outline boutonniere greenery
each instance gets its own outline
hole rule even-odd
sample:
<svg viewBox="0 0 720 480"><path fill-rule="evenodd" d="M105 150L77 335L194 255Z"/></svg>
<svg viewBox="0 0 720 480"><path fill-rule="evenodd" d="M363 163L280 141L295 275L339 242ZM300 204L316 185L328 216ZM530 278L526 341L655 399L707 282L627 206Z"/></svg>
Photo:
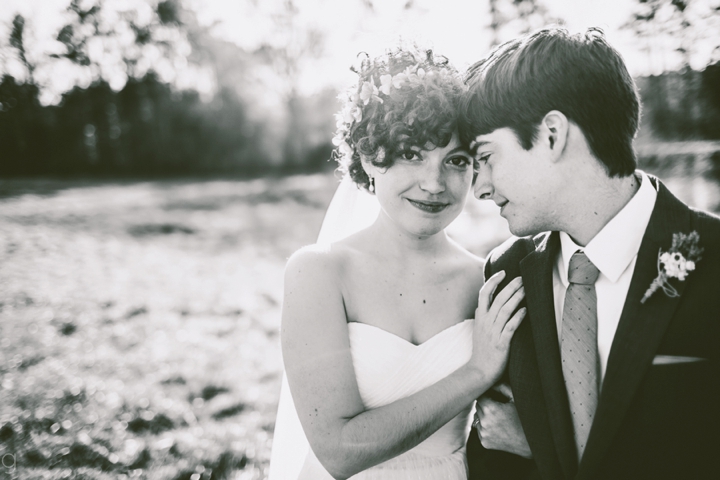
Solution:
<svg viewBox="0 0 720 480"><path fill-rule="evenodd" d="M659 251L657 263L658 271L658 275L653 281L641 300L641 303L645 303L658 289L662 289L665 294L669 297L678 297L678 292L668 280L675 278L680 281L685 281L689 273L695 270L697 262L701 260L703 249L699 247L699 235L696 230L688 234L678 233L673 233L673 240L671 248L667 252Z"/></svg>

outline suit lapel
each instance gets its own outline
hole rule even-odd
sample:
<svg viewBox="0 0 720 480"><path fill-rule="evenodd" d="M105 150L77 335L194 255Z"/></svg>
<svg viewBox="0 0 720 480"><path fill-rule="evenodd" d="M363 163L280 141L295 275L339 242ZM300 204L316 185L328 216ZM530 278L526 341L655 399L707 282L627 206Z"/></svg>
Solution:
<svg viewBox="0 0 720 480"><path fill-rule="evenodd" d="M659 188L656 203L639 251L634 272L615 336L612 344L595 419L581 463L578 478L596 471L619 428L641 381L650 365L678 303L687 282L675 282L679 296L671 299L659 289L643 305L639 302L657 274L657 261L659 249L668 250L672 242L672 234L678 232L689 233L691 225L689 209L672 195L657 179L650 178Z"/></svg>
<svg viewBox="0 0 720 480"><path fill-rule="evenodd" d="M573 478L577 469L577 464L572 423L562 371L553 296L553 266L559 250L559 238L557 232L553 232L544 239L537 249L520 262L532 334L531 339L528 334L525 341L533 343L531 350L536 352L536 358L528 360L537 362L542 392L546 407L551 435L562 471L566 478Z"/></svg>

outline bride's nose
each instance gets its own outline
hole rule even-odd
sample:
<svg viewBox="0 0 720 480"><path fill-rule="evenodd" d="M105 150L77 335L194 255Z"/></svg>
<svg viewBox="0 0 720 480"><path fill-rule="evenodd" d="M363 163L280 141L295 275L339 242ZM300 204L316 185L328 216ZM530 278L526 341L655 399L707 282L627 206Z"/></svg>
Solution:
<svg viewBox="0 0 720 480"><path fill-rule="evenodd" d="M422 190L430 194L436 195L445 191L446 185L446 173L442 167L442 163L438 164L434 162L426 162L421 172L420 171L419 185Z"/></svg>

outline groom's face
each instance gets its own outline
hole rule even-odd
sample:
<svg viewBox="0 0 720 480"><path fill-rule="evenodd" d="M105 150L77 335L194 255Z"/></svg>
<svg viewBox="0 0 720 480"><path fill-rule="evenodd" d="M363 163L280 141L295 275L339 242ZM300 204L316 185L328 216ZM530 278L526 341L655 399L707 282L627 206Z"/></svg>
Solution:
<svg viewBox="0 0 720 480"><path fill-rule="evenodd" d="M542 141L536 141L531 150L525 150L512 130L508 128L502 128L485 135L478 136L476 140L479 144L476 157L479 161L479 171L474 187L474 194L479 199L493 200L501 209L501 214L508 222L510 231L517 236L533 235L553 228L553 219L558 215L552 202L554 185L553 171L546 146Z"/></svg>

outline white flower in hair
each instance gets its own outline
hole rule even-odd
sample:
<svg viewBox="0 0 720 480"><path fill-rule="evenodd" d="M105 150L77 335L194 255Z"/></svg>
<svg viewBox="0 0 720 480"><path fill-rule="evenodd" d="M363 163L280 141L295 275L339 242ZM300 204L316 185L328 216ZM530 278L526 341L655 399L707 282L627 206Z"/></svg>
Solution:
<svg viewBox="0 0 720 480"><path fill-rule="evenodd" d="M383 104L383 100L378 96L379 90L375 85L373 80L371 77L371 81L367 81L363 82L359 95L364 105L368 105L371 100L376 100Z"/></svg>
<svg viewBox="0 0 720 480"><path fill-rule="evenodd" d="M340 149L341 153L347 156L352 156L353 152L353 150L350 146L346 141L343 141L340 146Z"/></svg>
<svg viewBox="0 0 720 480"><path fill-rule="evenodd" d="M388 95L390 94L391 87L393 86L393 78L391 75L387 74L385 75L381 75L380 78L381 85L379 89L383 94ZM394 87L397 88L399 87Z"/></svg>
<svg viewBox="0 0 720 480"><path fill-rule="evenodd" d="M400 89L407 81L407 75L403 72L401 72L397 74L392 78L392 84L396 89Z"/></svg>

